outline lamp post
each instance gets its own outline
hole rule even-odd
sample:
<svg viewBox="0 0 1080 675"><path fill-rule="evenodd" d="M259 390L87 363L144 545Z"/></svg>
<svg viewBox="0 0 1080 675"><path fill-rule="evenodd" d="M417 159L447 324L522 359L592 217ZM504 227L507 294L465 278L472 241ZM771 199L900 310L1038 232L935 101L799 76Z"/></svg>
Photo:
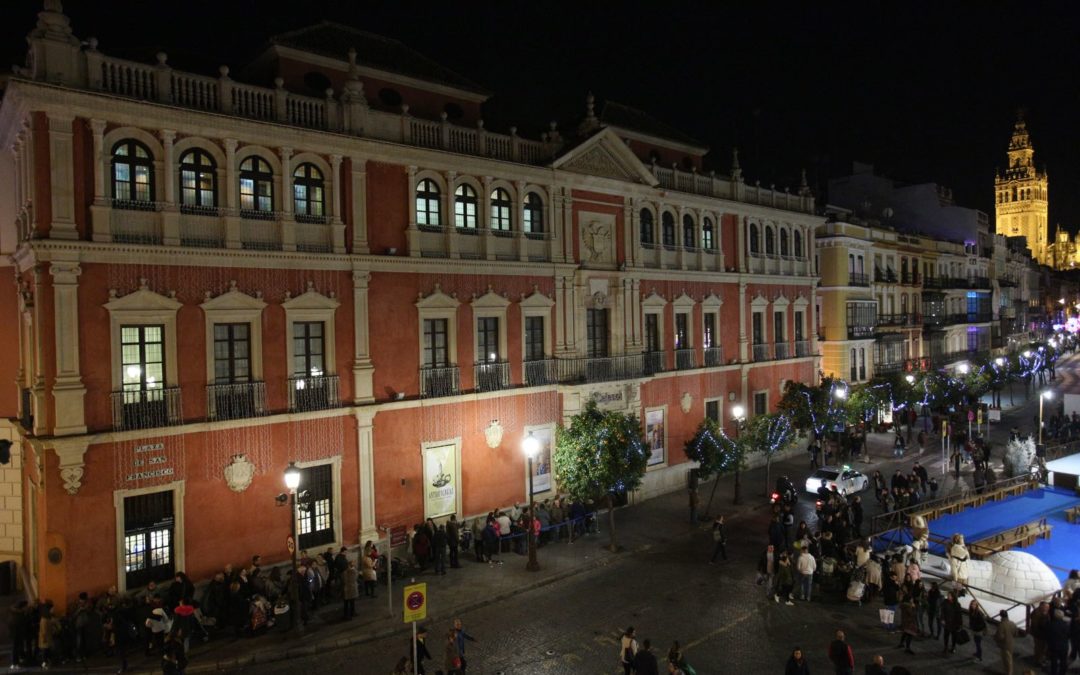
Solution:
<svg viewBox="0 0 1080 675"><path fill-rule="evenodd" d="M540 441L530 432L522 443L522 449L527 458L528 470L529 508L529 520L527 524L528 558L526 569L532 572L539 571L536 549L533 474L533 463L539 454L541 447Z"/></svg>
<svg viewBox="0 0 1080 675"><path fill-rule="evenodd" d="M737 443L741 429L746 417L745 408L741 405L736 405L732 407L732 416L735 423L735 437ZM741 457L738 457L735 471L734 492L733 504L737 505L741 503L741 483L740 479Z"/></svg>
<svg viewBox="0 0 1080 675"><path fill-rule="evenodd" d="M285 485L289 492L290 502L290 525L291 541L292 577L290 585L290 630L297 630L300 626L299 586L300 580L298 571L296 514L297 516L297 490L301 481L301 472L291 461L284 473L284 479Z"/></svg>
<svg viewBox="0 0 1080 675"><path fill-rule="evenodd" d="M844 386L835 388L834 393L834 397L841 402L841 406L843 405L843 401L847 398L848 392L847 388ZM836 452L835 459L840 460L841 444L841 439L840 432L835 429L835 423L834 425L834 430L836 441Z"/></svg>
<svg viewBox="0 0 1080 675"><path fill-rule="evenodd" d="M1039 419L1038 440L1038 444L1042 446L1043 424L1043 414L1044 400L1049 400L1053 398L1053 394L1051 390L1046 390L1041 392L1039 400Z"/></svg>

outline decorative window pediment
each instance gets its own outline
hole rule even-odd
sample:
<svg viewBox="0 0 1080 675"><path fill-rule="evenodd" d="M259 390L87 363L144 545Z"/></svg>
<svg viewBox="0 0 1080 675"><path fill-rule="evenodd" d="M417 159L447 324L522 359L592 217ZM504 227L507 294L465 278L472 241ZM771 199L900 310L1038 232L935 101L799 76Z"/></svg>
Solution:
<svg viewBox="0 0 1080 675"><path fill-rule="evenodd" d="M680 296L675 299L672 303L676 310L691 310L695 304L694 300L684 292Z"/></svg>
<svg viewBox="0 0 1080 675"><path fill-rule="evenodd" d="M701 303L703 310L708 311L714 311L719 310L722 306L723 302L721 298L712 293L711 293L703 299Z"/></svg>
<svg viewBox="0 0 1080 675"><path fill-rule="evenodd" d="M792 306L797 309L801 309L807 307L809 303L808 299L804 296L800 295L792 302Z"/></svg>
<svg viewBox="0 0 1080 675"><path fill-rule="evenodd" d="M549 309L555 305L554 300L540 292L535 285L533 293L526 297L524 294L519 304L522 309Z"/></svg>
<svg viewBox="0 0 1080 675"><path fill-rule="evenodd" d="M149 289L145 279L141 279L139 290L122 296L117 295L116 289L110 290L110 301L103 306L111 313L121 313L176 312L183 305L171 295L168 297L155 292Z"/></svg>
<svg viewBox="0 0 1080 675"><path fill-rule="evenodd" d="M785 296L781 293L773 302L775 309L786 309L790 304L790 300Z"/></svg>
<svg viewBox="0 0 1080 675"><path fill-rule="evenodd" d="M481 296L474 296L470 304L474 309L488 309L505 311L510 303L509 299L494 292L493 288L489 285L486 293Z"/></svg>
<svg viewBox="0 0 1080 675"><path fill-rule="evenodd" d="M667 301L654 290L653 290L649 296L642 300L642 307L649 309L661 309L667 305Z"/></svg>
<svg viewBox="0 0 1080 675"><path fill-rule="evenodd" d="M294 297L287 293L286 300L282 303L282 307L287 310L335 310L341 303L332 295L328 297L315 290L313 282L308 282L306 292L298 296Z"/></svg>
<svg viewBox="0 0 1080 675"><path fill-rule="evenodd" d="M256 292L255 296L249 295L237 289L236 281L231 281L229 291L212 298L210 292L206 293L204 302L200 306L205 312L226 311L255 311L260 312L266 307L266 303L261 299L261 292Z"/></svg>
<svg viewBox="0 0 1080 675"><path fill-rule="evenodd" d="M768 300L764 295L759 292L755 298L751 302L751 306L756 309L762 309L766 308L769 304Z"/></svg>
<svg viewBox="0 0 1080 675"><path fill-rule="evenodd" d="M425 310L456 310L460 304L456 297L443 293L440 284L436 283L433 292L427 296L419 295L415 304L418 309Z"/></svg>
<svg viewBox="0 0 1080 675"><path fill-rule="evenodd" d="M577 173L640 183L651 186L657 186L658 180L627 146L611 128L605 128L577 146L572 148L552 163L552 168L565 170Z"/></svg>

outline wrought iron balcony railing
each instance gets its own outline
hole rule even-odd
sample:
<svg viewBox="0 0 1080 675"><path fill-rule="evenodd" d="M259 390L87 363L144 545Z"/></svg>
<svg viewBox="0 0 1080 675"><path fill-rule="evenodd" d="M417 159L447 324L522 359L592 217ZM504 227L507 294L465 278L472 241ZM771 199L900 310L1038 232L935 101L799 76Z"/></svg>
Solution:
<svg viewBox="0 0 1080 675"><path fill-rule="evenodd" d="M323 375L319 376L296 376L288 378L287 386L289 410L293 412L300 412L335 408L340 405L339 392L339 379L337 375Z"/></svg>
<svg viewBox="0 0 1080 675"><path fill-rule="evenodd" d="M224 420L248 418L264 415L266 411L265 396L265 383L260 382L214 384L206 386L207 394L207 417L211 420Z"/></svg>
<svg viewBox="0 0 1080 675"><path fill-rule="evenodd" d="M110 396L112 407L113 427L115 431L161 427L182 423L180 387L172 388L155 388L112 392Z"/></svg>

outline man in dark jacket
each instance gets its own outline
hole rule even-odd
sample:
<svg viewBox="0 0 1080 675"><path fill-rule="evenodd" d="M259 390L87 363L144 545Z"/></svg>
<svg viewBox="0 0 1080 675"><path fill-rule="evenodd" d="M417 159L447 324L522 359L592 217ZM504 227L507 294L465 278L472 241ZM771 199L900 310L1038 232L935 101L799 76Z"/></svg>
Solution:
<svg viewBox="0 0 1080 675"><path fill-rule="evenodd" d="M447 547L448 539L444 525L439 525L436 530L433 537L432 550L434 561L434 572L438 574L446 575L446 565Z"/></svg>
<svg viewBox="0 0 1080 675"><path fill-rule="evenodd" d="M828 650L828 655L830 660L834 666L834 671L836 675L852 675L854 667L854 657L852 649L845 639L845 634L843 630L837 630L835 634L835 638L830 644Z"/></svg>
<svg viewBox="0 0 1080 675"><path fill-rule="evenodd" d="M460 547L460 527L455 515L452 513L446 526L446 531L449 548L449 560L451 568L460 568L458 556Z"/></svg>
<svg viewBox="0 0 1080 675"><path fill-rule="evenodd" d="M888 675L888 672L885 667L883 655L875 655L872 662L865 667L865 675Z"/></svg>
<svg viewBox="0 0 1080 675"><path fill-rule="evenodd" d="M637 653L634 657L633 664L635 675L659 675L657 658L651 650L651 643L649 639L645 639L642 644L642 648Z"/></svg>
<svg viewBox="0 0 1080 675"><path fill-rule="evenodd" d="M950 653L954 653L956 649L956 635L962 628L963 614L955 591L950 591L946 599L942 604L941 609L941 613L943 628L943 639L944 645L943 654ZM950 639L953 643L950 652Z"/></svg>
<svg viewBox="0 0 1080 675"><path fill-rule="evenodd" d="M1050 664L1049 675L1065 675L1069 662L1068 658L1069 648L1069 637L1070 627L1062 609L1055 609L1047 630L1047 642Z"/></svg>

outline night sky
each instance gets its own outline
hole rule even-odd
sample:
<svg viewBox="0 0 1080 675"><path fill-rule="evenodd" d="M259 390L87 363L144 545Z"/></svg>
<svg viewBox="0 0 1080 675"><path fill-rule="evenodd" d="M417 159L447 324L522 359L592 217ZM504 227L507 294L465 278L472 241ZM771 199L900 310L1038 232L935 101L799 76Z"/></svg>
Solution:
<svg viewBox="0 0 1080 675"><path fill-rule="evenodd" d="M878 2L845 3L685 2L623 3L489 2L299 2L276 14L273 2L250 0L85 0L63 4L78 37L97 36L103 53L151 61L156 50L168 51L171 63L216 76L216 64L228 63L235 73L260 50L269 36L327 18L398 39L494 92L485 112L486 127L502 132L515 123L521 134L534 136L554 118L565 132L574 128L583 113L585 92L637 107L703 141L712 149L706 164L726 173L736 144L747 180L794 187L804 166L813 185L823 186L828 176L848 173L852 159L873 163L881 172L905 182L935 181L952 188L957 202L993 213L992 183L995 169L1004 164L1006 146L1018 108L1025 109L1038 163L1050 174L1050 221L1075 231L1080 224L1080 9L1067 3ZM32 28L40 3L9 0L4 6L0 57L6 65L24 61L26 33Z"/></svg>

